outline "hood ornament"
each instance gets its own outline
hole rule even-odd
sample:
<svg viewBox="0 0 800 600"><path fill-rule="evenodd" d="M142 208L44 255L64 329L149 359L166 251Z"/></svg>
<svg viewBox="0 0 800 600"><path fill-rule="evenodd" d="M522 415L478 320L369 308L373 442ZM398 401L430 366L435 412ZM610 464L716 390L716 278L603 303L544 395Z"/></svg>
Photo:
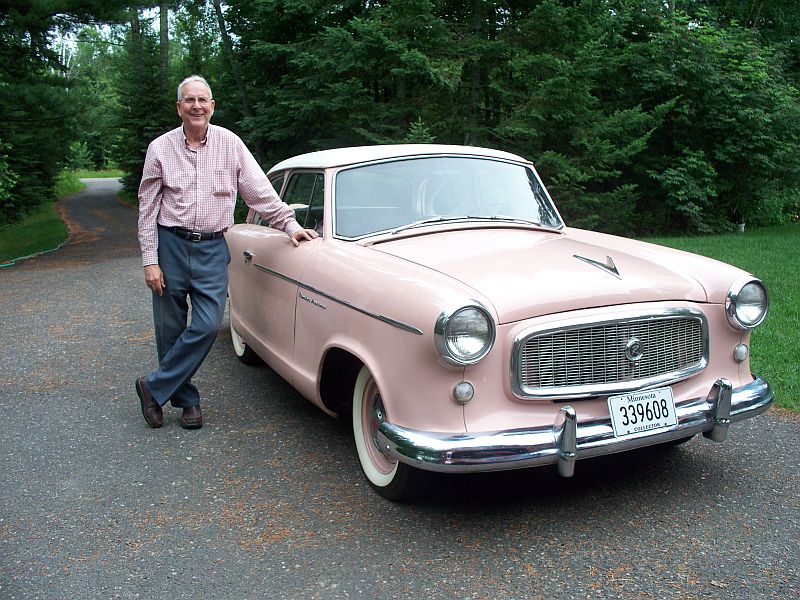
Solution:
<svg viewBox="0 0 800 600"><path fill-rule="evenodd" d="M606 263L602 263L579 255L572 255L576 258L600 269L621 280L622 278L613 260L610 256L606 256Z"/></svg>

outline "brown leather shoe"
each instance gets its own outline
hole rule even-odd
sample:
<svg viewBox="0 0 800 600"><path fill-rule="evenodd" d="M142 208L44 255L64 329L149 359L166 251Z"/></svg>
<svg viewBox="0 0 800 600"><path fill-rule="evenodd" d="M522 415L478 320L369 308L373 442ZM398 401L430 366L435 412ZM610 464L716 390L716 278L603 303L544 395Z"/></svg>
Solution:
<svg viewBox="0 0 800 600"><path fill-rule="evenodd" d="M181 418L181 424L184 429L197 429L203 427L203 422L201 409L199 405L195 406L185 407Z"/></svg>
<svg viewBox="0 0 800 600"><path fill-rule="evenodd" d="M142 413L149 426L153 428L160 428L163 424L163 411L161 406L154 400L146 386L145 381L145 376L138 378L135 382L135 388L141 404Z"/></svg>

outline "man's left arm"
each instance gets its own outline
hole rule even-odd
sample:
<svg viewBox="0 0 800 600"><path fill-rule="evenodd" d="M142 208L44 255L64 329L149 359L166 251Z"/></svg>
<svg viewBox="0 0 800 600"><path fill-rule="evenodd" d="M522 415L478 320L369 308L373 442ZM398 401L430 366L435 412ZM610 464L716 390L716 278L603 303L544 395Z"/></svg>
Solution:
<svg viewBox="0 0 800 600"><path fill-rule="evenodd" d="M296 220L294 212L279 196L262 169L243 142L240 142L238 151L240 168L238 183L239 192L249 207L253 208L275 228L284 231L290 238L294 245L298 246L300 242L317 238L318 234L313 230L303 228Z"/></svg>

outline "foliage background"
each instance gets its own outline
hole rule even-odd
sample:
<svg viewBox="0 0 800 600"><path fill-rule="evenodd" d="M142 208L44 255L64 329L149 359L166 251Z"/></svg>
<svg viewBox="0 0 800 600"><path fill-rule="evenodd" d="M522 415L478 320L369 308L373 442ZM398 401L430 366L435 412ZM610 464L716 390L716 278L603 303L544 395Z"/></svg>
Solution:
<svg viewBox="0 0 800 600"><path fill-rule="evenodd" d="M433 142L484 145L511 151L533 159L569 224L629 235L723 231L742 221L754 226L797 219L800 181L800 119L798 97L800 70L800 13L793 0L507 0L415 0L326 2L321 0L166 0L134 3L117 0L0 0L0 225L17 220L51 198L54 178L63 166L123 168L128 190L136 190L148 141L179 124L174 107L176 84L185 76L199 72L211 82L217 104L215 122L239 132L265 167L293 154L336 146L404 142Z"/></svg>

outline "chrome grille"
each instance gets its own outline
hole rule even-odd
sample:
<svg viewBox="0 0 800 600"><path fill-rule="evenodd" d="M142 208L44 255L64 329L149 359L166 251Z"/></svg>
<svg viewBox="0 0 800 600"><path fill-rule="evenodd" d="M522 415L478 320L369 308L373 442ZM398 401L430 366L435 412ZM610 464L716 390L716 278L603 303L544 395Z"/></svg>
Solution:
<svg viewBox="0 0 800 600"><path fill-rule="evenodd" d="M530 330L516 340L514 367L516 378L515 390L522 396L580 396L599 395L651 386L685 378L704 369L707 363L708 347L706 321L701 312L688 309L670 309L655 314L639 315L611 321L572 323L556 328ZM626 346L634 339L641 341L643 354L637 361L626 355Z"/></svg>

